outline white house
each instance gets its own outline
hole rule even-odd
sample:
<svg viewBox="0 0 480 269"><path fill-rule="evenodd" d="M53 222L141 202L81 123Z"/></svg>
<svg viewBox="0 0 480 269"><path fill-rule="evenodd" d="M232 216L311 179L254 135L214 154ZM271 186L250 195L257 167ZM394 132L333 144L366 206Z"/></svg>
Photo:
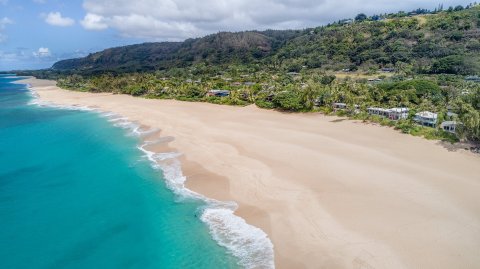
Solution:
<svg viewBox="0 0 480 269"><path fill-rule="evenodd" d="M216 89L212 89L207 92L207 96L212 97L212 96L219 97L225 97L230 95L230 91L226 90Z"/></svg>
<svg viewBox="0 0 480 269"><path fill-rule="evenodd" d="M346 109L347 107L348 106L344 103L335 103L334 102L333 107L335 111L342 110Z"/></svg>
<svg viewBox="0 0 480 269"><path fill-rule="evenodd" d="M404 107L400 108L394 108L388 109L373 107L369 107L371 108L367 108L367 112L371 115L377 115L382 117L386 117L391 120L397 120L404 119L408 118L408 115L409 109Z"/></svg>
<svg viewBox="0 0 480 269"><path fill-rule="evenodd" d="M455 135L456 131L457 123L454 121L445 121L441 123L441 127L444 131L452 133L454 133Z"/></svg>
<svg viewBox="0 0 480 269"><path fill-rule="evenodd" d="M388 118L392 120L394 120L407 119L409 110L408 108L403 107L401 108L392 108L388 110Z"/></svg>
<svg viewBox="0 0 480 269"><path fill-rule="evenodd" d="M421 125L435 128L437 125L438 114L428 111L421 111L423 112L416 113L414 119L417 123Z"/></svg>
<svg viewBox="0 0 480 269"><path fill-rule="evenodd" d="M368 107L367 110L368 114L373 115L375 115L383 117L388 117L389 113L389 110L387 109L375 107Z"/></svg>

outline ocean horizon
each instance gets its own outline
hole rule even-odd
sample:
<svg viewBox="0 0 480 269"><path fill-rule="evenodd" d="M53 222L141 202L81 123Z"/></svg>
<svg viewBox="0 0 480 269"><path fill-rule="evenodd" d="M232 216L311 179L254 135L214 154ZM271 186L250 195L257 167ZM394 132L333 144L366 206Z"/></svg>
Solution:
<svg viewBox="0 0 480 269"><path fill-rule="evenodd" d="M212 238L212 230L205 223L205 201L177 193L169 186L164 173L153 167L148 155L141 151L141 139L127 123L118 124L118 119L113 115L80 108L67 108L39 105L26 85L11 83L21 78L3 74L0 78L0 219L0 268L231 268L254 267L221 243L222 238Z"/></svg>

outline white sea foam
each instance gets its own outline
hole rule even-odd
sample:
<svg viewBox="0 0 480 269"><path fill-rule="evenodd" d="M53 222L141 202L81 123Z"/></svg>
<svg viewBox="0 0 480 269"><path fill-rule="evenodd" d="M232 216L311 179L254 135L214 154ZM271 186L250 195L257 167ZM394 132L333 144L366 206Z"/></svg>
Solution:
<svg viewBox="0 0 480 269"><path fill-rule="evenodd" d="M214 240L220 245L224 247L234 256L238 258L241 266L248 269L269 269L274 268L274 256L273 245L267 235L260 229L245 222L245 220L235 215L234 212L238 207L235 202L223 202L208 198L185 187L186 178L183 174L181 168L181 164L178 158L182 154L175 152L156 153L145 149L145 147L150 145L172 141L173 137L163 137L153 141L147 141L142 145L138 147L145 155L151 163L153 168L162 170L168 188L169 188L182 199L189 198L198 199L204 201L207 205L202 209L201 220L206 223ZM116 126L130 131L128 135L133 135L141 137L160 131L156 129L143 130L140 125L131 121L127 118L111 112L102 112L97 109L81 106L59 105L41 100L36 92L29 86L30 92L34 98L29 104L45 107L73 110L96 111L102 116L106 118Z"/></svg>
<svg viewBox="0 0 480 269"><path fill-rule="evenodd" d="M125 121L129 119L126 117L118 117L116 118L111 118L107 121L112 122Z"/></svg>
<svg viewBox="0 0 480 269"><path fill-rule="evenodd" d="M146 150L145 147L157 141L147 141L143 145L138 147L151 162L153 167L162 170L168 187L180 197L199 199L205 201L207 205L202 209L201 220L208 225L211 235L218 244L224 247L234 256L238 258L241 266L248 269L253 269L274 268L274 256L273 245L264 231L245 222L245 220L235 215L234 212L238 207L236 203L232 202L222 202L217 200L211 199L190 190L185 187L186 178L182 173L180 161L177 158L182 155L176 152L158 153Z"/></svg>
<svg viewBox="0 0 480 269"><path fill-rule="evenodd" d="M88 111L97 111L95 110L97 109L86 106L72 105L60 105L53 103L41 100L42 99L33 99L27 104L31 105L35 105L40 107L44 107L62 109L69 110Z"/></svg>
<svg viewBox="0 0 480 269"><path fill-rule="evenodd" d="M222 246L228 249L234 256L238 257L241 265L245 268L274 268L274 264L273 257L274 257L273 246L266 234L260 229L246 223L245 220L235 215L233 210L226 208L214 208L206 208L202 213L201 220L208 224L213 238Z"/></svg>
<svg viewBox="0 0 480 269"><path fill-rule="evenodd" d="M28 105L35 105L41 107L45 107L63 109L69 110L90 111L98 111L97 109L86 106L74 105L61 105L46 101L42 100L39 96L37 92L30 86L32 85L27 85L28 90L29 89L30 93L33 98L32 100L28 102Z"/></svg>
<svg viewBox="0 0 480 269"><path fill-rule="evenodd" d="M118 117L119 115L119 114L112 112L105 112L101 113L101 116L104 117L109 118L114 117Z"/></svg>

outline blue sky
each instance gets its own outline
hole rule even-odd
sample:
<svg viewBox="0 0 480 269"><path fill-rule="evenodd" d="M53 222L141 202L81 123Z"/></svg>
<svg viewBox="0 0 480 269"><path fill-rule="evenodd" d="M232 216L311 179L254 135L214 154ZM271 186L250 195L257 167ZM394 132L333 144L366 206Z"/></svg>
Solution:
<svg viewBox="0 0 480 269"><path fill-rule="evenodd" d="M340 19L352 17L361 12L369 15L402 10L408 11L418 8L435 8L440 2L436 0L404 0L400 1L382 0L252 0L79 0L63 1L59 0L0 0L0 70L48 68L55 62L61 59L85 56L89 53L116 46L153 41L176 41L205 35L221 31L234 31L258 29L298 29L320 25ZM455 5L466 5L472 1L452 0L443 0L444 6Z"/></svg>
<svg viewBox="0 0 480 269"><path fill-rule="evenodd" d="M104 49L109 47L142 42L143 39L121 37L114 29L107 29L103 31L94 31L86 30L80 23L85 14L80 0L61 1L57 0L9 0L5 2L0 1L0 19L9 18L1 33L6 38L0 44L0 70L23 69L33 69L50 67L55 62L60 59L85 56L89 53ZM46 17L51 12L59 12L64 17L72 18L75 22L71 25L65 26L52 25L46 22ZM40 48L48 49L48 52L39 53Z"/></svg>

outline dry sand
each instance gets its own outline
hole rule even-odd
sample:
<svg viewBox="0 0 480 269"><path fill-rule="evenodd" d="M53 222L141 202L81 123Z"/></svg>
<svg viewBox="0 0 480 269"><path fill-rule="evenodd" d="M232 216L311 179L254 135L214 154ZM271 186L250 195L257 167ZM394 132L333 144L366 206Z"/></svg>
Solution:
<svg viewBox="0 0 480 269"><path fill-rule="evenodd" d="M277 268L480 268L480 158L464 150L450 151L439 143L401 134L391 129L315 114L288 114L259 109L254 106L236 107L165 100L151 100L122 95L82 93L62 90L54 86L55 82L29 79L23 82L32 85L43 100L61 104L92 106L123 115L151 127L160 128L162 135L176 137L168 146L183 153L183 170L188 179L187 186L193 190L216 199L236 201L240 206L237 213L253 225L261 228L270 236L275 248L275 263Z"/></svg>

